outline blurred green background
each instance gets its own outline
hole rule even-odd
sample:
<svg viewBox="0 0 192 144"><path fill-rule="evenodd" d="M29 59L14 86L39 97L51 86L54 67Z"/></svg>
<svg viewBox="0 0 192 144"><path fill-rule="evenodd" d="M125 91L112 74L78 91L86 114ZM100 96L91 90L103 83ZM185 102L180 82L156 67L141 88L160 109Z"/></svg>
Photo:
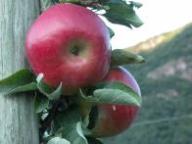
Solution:
<svg viewBox="0 0 192 144"><path fill-rule="evenodd" d="M188 24L188 25L184 27L149 39L131 48L131 50L141 54L146 59L146 63L142 64L131 65L125 66L135 77L140 85L142 91L143 101L143 105L135 121L129 129L123 133L115 137L107 138L103 140L106 144L192 144L192 24Z"/></svg>

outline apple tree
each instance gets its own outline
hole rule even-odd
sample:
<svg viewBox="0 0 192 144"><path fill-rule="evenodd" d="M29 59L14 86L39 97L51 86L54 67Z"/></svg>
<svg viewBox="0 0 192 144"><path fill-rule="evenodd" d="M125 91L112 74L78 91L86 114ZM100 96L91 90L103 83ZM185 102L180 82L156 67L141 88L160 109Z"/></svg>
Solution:
<svg viewBox="0 0 192 144"><path fill-rule="evenodd" d="M133 75L127 70L121 67L126 64L140 63L144 62L144 58L127 50L119 49L112 50L112 46L110 40L115 34L112 29L105 24L100 16L104 17L112 23L124 25L130 28L142 26L142 22L135 12L135 8L139 8L143 5L134 1L114 0L41 0L42 13L33 23L27 33L25 47L26 58L31 69L22 69L0 81L0 91L5 97L18 93L32 94L30 96L35 98L35 111L38 116L39 128L39 136L41 144L102 144L99 138L103 137L116 135L127 129L133 121L141 105L141 93L139 85Z"/></svg>

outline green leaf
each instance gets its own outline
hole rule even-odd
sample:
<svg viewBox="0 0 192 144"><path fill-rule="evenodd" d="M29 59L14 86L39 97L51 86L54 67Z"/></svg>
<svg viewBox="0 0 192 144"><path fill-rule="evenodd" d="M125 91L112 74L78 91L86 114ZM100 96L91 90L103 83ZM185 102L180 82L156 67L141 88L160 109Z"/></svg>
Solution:
<svg viewBox="0 0 192 144"><path fill-rule="evenodd" d="M123 91L129 93L132 97L136 98L139 103L141 104L142 102L141 96L137 94L134 90L125 84L120 82L106 82L102 84L101 84L103 88L115 89Z"/></svg>
<svg viewBox="0 0 192 144"><path fill-rule="evenodd" d="M23 92L32 91L37 89L35 83L34 84L35 78L35 77L32 72L27 69L23 69L19 71L4 79L0 81L0 93L2 93L4 95L9 95L14 93Z"/></svg>
<svg viewBox="0 0 192 144"><path fill-rule="evenodd" d="M97 105L93 105L95 106L92 106L90 113L88 115L88 121L87 122L89 123L85 123L88 125L86 127L89 129L93 129L95 126L97 122L97 120L99 113Z"/></svg>
<svg viewBox="0 0 192 144"><path fill-rule="evenodd" d="M139 8L143 6L141 3L133 1L129 1L133 8L134 7Z"/></svg>
<svg viewBox="0 0 192 144"><path fill-rule="evenodd" d="M82 127L82 123L79 121L76 126L76 130L78 134L79 138L78 139L80 140L75 140L74 143L75 144L79 144L79 142L78 141L80 141L80 143L85 144L88 144L88 142L85 136L84 137L84 133Z"/></svg>
<svg viewBox="0 0 192 144"><path fill-rule="evenodd" d="M81 118L80 113L78 107L70 107L68 110L58 114L55 121L54 122L54 130L56 134L56 135L60 135L60 134L65 138L71 142L71 144L88 144L86 139L83 133L83 131L81 127Z"/></svg>
<svg viewBox="0 0 192 144"><path fill-rule="evenodd" d="M36 113L40 113L49 108L49 101L47 97L43 96L36 95L35 102L35 111Z"/></svg>
<svg viewBox="0 0 192 144"><path fill-rule="evenodd" d="M82 2L80 1L82 0L59 0L60 3L77 3L77 4Z"/></svg>
<svg viewBox="0 0 192 144"><path fill-rule="evenodd" d="M54 3L55 5L55 3L59 3L59 0L51 0L53 4Z"/></svg>
<svg viewBox="0 0 192 144"><path fill-rule="evenodd" d="M44 11L54 4L53 0L40 0L41 6L41 10Z"/></svg>
<svg viewBox="0 0 192 144"><path fill-rule="evenodd" d="M60 83L58 87L55 89L54 89L43 82L43 77L45 76L41 73L42 74L39 74L36 80L37 82L37 87L41 93L48 97L50 100L56 100L60 98L60 97L63 93L62 83Z"/></svg>
<svg viewBox="0 0 192 144"><path fill-rule="evenodd" d="M121 90L115 89L99 89L94 91L94 96L97 97L99 103L102 103L106 104L104 103L112 104L116 104L133 105L140 106L140 104L138 100L130 94Z"/></svg>
<svg viewBox="0 0 192 144"><path fill-rule="evenodd" d="M132 26L137 27L141 26L143 23L139 17L137 15L134 9L133 4L137 6L139 6L134 3L127 4L126 2L120 0L116 1L110 1L105 4L110 7L108 8L110 9L106 10L106 14L103 15L107 18L107 19L113 23L115 23L125 25L131 28Z"/></svg>
<svg viewBox="0 0 192 144"><path fill-rule="evenodd" d="M140 55L136 54L133 53L128 51L129 50L118 49L116 49L112 51L111 64L113 66L123 65L127 64L138 63L143 63L145 62L144 58Z"/></svg>
<svg viewBox="0 0 192 144"><path fill-rule="evenodd" d="M51 140L49 140L47 144L71 144L69 141L63 138L57 137L52 138Z"/></svg>
<svg viewBox="0 0 192 144"><path fill-rule="evenodd" d="M93 137L87 137L88 143L91 144L103 144L100 140Z"/></svg>
<svg viewBox="0 0 192 144"><path fill-rule="evenodd" d="M110 38L112 38L115 34L113 30L109 27L107 27L110 35Z"/></svg>
<svg viewBox="0 0 192 144"><path fill-rule="evenodd" d="M7 95L10 95L16 93L23 92L27 92L37 90L37 87L35 82L31 82L31 83L25 85L19 86L15 88L8 92L7 91Z"/></svg>
<svg viewBox="0 0 192 144"><path fill-rule="evenodd" d="M99 88L95 90L94 89L93 96L85 96L81 90L80 92L82 99L84 99L85 102L88 102L96 104L115 104L130 105L134 105L140 107L142 101L140 96L129 87L126 85L122 83L116 82L112 82L114 83L105 83L101 84L102 88Z"/></svg>

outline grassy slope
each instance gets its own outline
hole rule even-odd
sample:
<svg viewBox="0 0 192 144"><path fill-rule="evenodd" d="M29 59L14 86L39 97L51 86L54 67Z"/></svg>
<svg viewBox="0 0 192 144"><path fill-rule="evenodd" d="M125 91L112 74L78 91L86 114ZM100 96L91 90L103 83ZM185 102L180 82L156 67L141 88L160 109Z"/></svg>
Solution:
<svg viewBox="0 0 192 144"><path fill-rule="evenodd" d="M145 56L147 63L140 65L130 65L126 67L133 73L141 87L143 95L143 106L134 124L125 132L118 136L106 139L105 142L107 144L192 144L192 25L185 26L185 28L159 36L137 45L135 51L140 51L141 55Z"/></svg>

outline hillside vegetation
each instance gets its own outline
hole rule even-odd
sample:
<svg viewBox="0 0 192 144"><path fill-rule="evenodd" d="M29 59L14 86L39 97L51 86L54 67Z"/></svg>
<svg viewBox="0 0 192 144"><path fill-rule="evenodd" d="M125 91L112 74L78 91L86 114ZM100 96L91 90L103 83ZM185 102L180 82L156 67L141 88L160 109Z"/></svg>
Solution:
<svg viewBox="0 0 192 144"><path fill-rule="evenodd" d="M104 142L107 144L192 144L192 24L190 24L185 27L181 29L158 36L150 39L135 46L132 50L138 52L145 57L147 63L143 64L133 65L126 66L134 75L138 81L141 87L143 98L143 105L135 122L127 131L120 135L115 137L105 139Z"/></svg>

